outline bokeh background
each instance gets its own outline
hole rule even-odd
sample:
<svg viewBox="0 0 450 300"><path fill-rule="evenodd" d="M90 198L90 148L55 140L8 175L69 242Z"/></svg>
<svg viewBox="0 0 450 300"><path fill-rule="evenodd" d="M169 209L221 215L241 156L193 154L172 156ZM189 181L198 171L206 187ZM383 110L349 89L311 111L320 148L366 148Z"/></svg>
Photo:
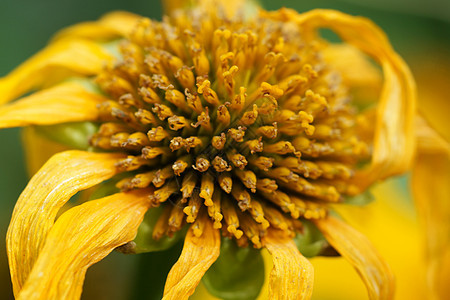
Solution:
<svg viewBox="0 0 450 300"><path fill-rule="evenodd" d="M450 1L446 0L339 0L332 1L282 0L275 1L263 0L263 5L268 9L276 9L283 6L294 8L300 12L316 8L334 8L351 14L369 17L386 31L396 50L403 56L410 66L418 83L420 104L419 108L437 130L448 139L450 138L449 114L450 110ZM398 289L396 299L427 299L426 295L420 230L409 191L408 174L388 181L375 187L373 192L378 200L365 207L355 207L347 210L343 213L349 222L369 237L388 261L396 273ZM5 75L21 62L43 47L55 32L64 27L81 21L94 20L105 13L114 10L126 10L157 19L161 19L162 9L158 0L95 0L0 0L0 76ZM113 252L108 258L91 268L87 274L83 299L151 299L164 280L170 266L162 254L134 256L126 256ZM0 299L13 299L6 256L4 238L15 201L28 181L19 129L0 130ZM313 258L316 272L314 299L367 299L366 292L355 271L340 258ZM179 246L166 254L173 262L180 250ZM196 293L197 298L204 299L205 291L201 285Z"/></svg>

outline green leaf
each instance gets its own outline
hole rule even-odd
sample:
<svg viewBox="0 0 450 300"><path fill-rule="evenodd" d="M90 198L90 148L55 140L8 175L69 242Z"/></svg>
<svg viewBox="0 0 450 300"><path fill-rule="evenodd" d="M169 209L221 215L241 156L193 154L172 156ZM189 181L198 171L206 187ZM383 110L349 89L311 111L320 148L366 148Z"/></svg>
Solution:
<svg viewBox="0 0 450 300"><path fill-rule="evenodd" d="M164 207L163 205L155 208L150 208L145 215L144 220L139 227L137 235L134 241L135 245L133 249L133 253L144 253L148 252L161 251L170 248L185 236L188 226L186 226L182 229L176 232L172 237L164 236L158 240L153 239L152 234L157 221L163 211Z"/></svg>
<svg viewBox="0 0 450 300"><path fill-rule="evenodd" d="M361 206L366 205L372 202L375 198L372 193L368 190L367 190L362 193L355 196L348 196L344 198L344 203L352 205Z"/></svg>
<svg viewBox="0 0 450 300"><path fill-rule="evenodd" d="M310 222L305 220L306 221L302 221L303 225L303 232L298 234L294 237L294 241L297 247L302 255L309 258L314 257L320 254L320 252L328 246L328 244L325 238L315 225Z"/></svg>
<svg viewBox="0 0 450 300"><path fill-rule="evenodd" d="M98 131L98 125L94 123L90 122L78 122L74 123L67 123L55 125L41 126L36 126L36 132L55 142L68 146L75 149L86 150L90 147L89 142L90 137L96 132Z"/></svg>
<svg viewBox="0 0 450 300"><path fill-rule="evenodd" d="M255 299L258 295L264 283L264 264L262 256L259 250L248 247L246 248L241 248L237 246L234 240L227 238L222 238L220 255L217 260L206 273L202 279L205 286L211 294L222 299L231 300L238 300Z"/></svg>

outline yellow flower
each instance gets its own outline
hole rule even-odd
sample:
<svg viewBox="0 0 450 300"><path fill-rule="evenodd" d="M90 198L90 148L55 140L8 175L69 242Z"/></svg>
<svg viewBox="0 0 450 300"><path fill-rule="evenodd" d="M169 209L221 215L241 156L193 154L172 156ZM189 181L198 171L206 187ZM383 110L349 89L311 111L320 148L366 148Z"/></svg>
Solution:
<svg viewBox="0 0 450 300"><path fill-rule="evenodd" d="M183 251L168 275L164 291L164 299L184 299L191 295L206 272L219 257L221 246L231 241L241 247L266 248L274 260L268 289L270 299L309 299L312 293L313 267L299 250L307 230L318 228L326 240L317 253L337 251L355 267L365 284L371 299L392 299L394 291L393 277L387 265L366 238L335 215L342 202L361 194L376 181L407 171L412 167L416 134L420 145L414 186L419 204L429 209L428 186L444 186L449 173L444 170L438 180L433 176L442 162L448 160L449 146L420 118L414 131L416 93L414 82L407 66L394 51L382 31L368 20L328 10L316 10L301 14L288 9L271 12L260 10L257 15L247 14L253 6L232 0L225 10L220 2L204 0L193 6L179 9L185 2L167 1L171 14L159 22L122 12L109 14L98 21L76 25L60 32L49 46L0 80L0 128L91 121L98 125L89 139L89 151L72 150L56 154L33 177L17 202L7 234L7 248L14 293L17 299L76 299L80 296L86 269L119 247L122 252L141 252L138 230L145 215L156 211L148 238L157 242L167 237L185 234ZM73 207L56 219L57 214L73 195L113 178L120 192ZM336 45L323 40L317 32L322 26L334 30L345 43ZM383 69L383 83L378 73L363 53L375 59ZM431 248L438 253L448 245L447 240ZM445 262L446 254L436 253ZM34 92L7 105L28 92Z"/></svg>

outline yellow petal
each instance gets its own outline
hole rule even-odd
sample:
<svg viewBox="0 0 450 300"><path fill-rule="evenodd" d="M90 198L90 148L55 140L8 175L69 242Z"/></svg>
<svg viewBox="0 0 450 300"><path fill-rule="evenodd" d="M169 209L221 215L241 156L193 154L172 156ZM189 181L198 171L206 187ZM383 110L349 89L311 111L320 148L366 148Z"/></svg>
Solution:
<svg viewBox="0 0 450 300"><path fill-rule="evenodd" d="M425 279L425 264L423 260L423 253L420 241L419 226L412 201L404 185L403 180L389 180L375 186L371 190L376 200L364 206L356 206L338 205L334 207L343 218L346 223L367 237L385 260L395 275L395 299L427 299ZM325 260L331 260L332 268L338 270L344 265L342 276L347 276L350 271L352 276L333 282L332 290L339 294L338 300L352 300L367 299L367 293L363 283L345 259L330 259L322 259L321 267ZM327 284L327 279L331 280L334 273L322 279L322 287ZM341 292L349 285L357 287L353 290ZM319 293L318 299L326 298L323 293ZM315 258L312 263L317 266ZM421 270L415 273L410 270ZM334 262L336 260L343 263ZM355 280L360 281L355 284ZM351 293L348 297L344 296Z"/></svg>
<svg viewBox="0 0 450 300"><path fill-rule="evenodd" d="M139 226L149 205L148 190L140 190L136 192L115 194L98 200L90 201L67 211L57 220L48 234L45 243L33 268L23 288L17 298L26 300L33 299L80 299L84 278L88 267L101 260L117 247L133 240L136 235Z"/></svg>
<svg viewBox="0 0 450 300"><path fill-rule="evenodd" d="M450 295L450 288L447 281L450 277L450 200L450 143L440 136L422 119L418 118L416 123L417 143L417 147L418 151L413 170L412 179L413 194L419 219L424 227L424 233L427 267L426 273L427 283L430 289L429 299L443 299Z"/></svg>
<svg viewBox="0 0 450 300"><path fill-rule="evenodd" d="M411 166L415 142L414 143L413 123L416 106L416 90L414 80L408 67L398 54L393 50L386 36L378 26L366 18L352 16L332 10L323 10L319 9L300 14L290 11L286 12L300 27L306 38L314 38L314 29L325 27L332 29L346 42L356 47L374 58L381 65L384 75L384 81L377 109L373 152L371 166L356 177L357 183L363 186L368 186L376 180L404 172Z"/></svg>
<svg viewBox="0 0 450 300"><path fill-rule="evenodd" d="M191 4L191 1L189 0L167 0L162 2L164 9L164 13L169 15L176 10L182 8L186 7Z"/></svg>
<svg viewBox="0 0 450 300"><path fill-rule="evenodd" d="M100 95L85 90L79 83L71 82L66 82L48 89L34 93L10 104L0 106L0 128L4 128L31 125L49 125L69 122L88 121L93 121L98 119L98 110L96 105L101 103L107 99Z"/></svg>
<svg viewBox="0 0 450 300"><path fill-rule="evenodd" d="M237 15L243 15L244 17L248 17L256 12L259 6L256 0L192 0L164 0L163 3L164 13L169 15L175 11L179 9L183 9L188 8L194 6L201 6L207 9L213 9L216 13L218 10L222 14L229 18L232 18Z"/></svg>
<svg viewBox="0 0 450 300"><path fill-rule="evenodd" d="M164 295L163 299L187 299L194 291L205 273L218 257L220 252L220 231L213 228L213 222L205 216L196 222L202 222L203 230L201 236L197 236L194 232L195 223L189 230L187 234L182 252L178 260L174 265L168 275L164 290Z"/></svg>
<svg viewBox="0 0 450 300"><path fill-rule="evenodd" d="M273 268L270 275L269 292L269 299L310 299L312 294L314 278L314 270L311 263L305 257L301 255L292 239L284 236L276 231L271 230L264 239L266 248L272 256L273 262Z"/></svg>
<svg viewBox="0 0 450 300"><path fill-rule="evenodd" d="M7 233L7 251L13 287L15 295L20 291L34 264L47 235L54 222L58 210L77 192L95 185L110 178L118 172L114 164L124 156L113 154L104 154L79 151L66 151L52 157L29 182L17 201Z"/></svg>
<svg viewBox="0 0 450 300"><path fill-rule="evenodd" d="M22 131L22 135L23 149L25 157L27 170L27 174L31 177L33 175L47 162L49 158L57 153L68 150L70 150L69 147L55 142L36 132L36 127L25 127ZM37 148L40 151L36 151Z"/></svg>
<svg viewBox="0 0 450 300"><path fill-rule="evenodd" d="M364 282L368 291L369 299L392 299L394 291L394 279L391 271L389 267L381 257L367 238L363 235L342 221L333 217L328 217L324 219L315 220L316 224L328 241L356 270Z"/></svg>
<svg viewBox="0 0 450 300"><path fill-rule="evenodd" d="M0 104L8 102L28 92L33 89L41 87L46 84L55 83L75 74L88 75L93 75L99 73L108 62L112 60L112 56L105 51L101 46L93 42L85 40L69 39L65 39L49 45L41 51L26 61L6 76L0 79Z"/></svg>
<svg viewBox="0 0 450 300"><path fill-rule="evenodd" d="M328 64L339 71L345 83L352 88L352 94L356 94L356 99L359 101L365 101L372 100L379 96L379 92L382 82L382 77L381 73L367 58L360 50L353 46L348 44L332 44L323 50L324 59L326 60Z"/></svg>
<svg viewBox="0 0 450 300"><path fill-rule="evenodd" d="M415 132L417 139L417 147L418 155L425 154L431 155L434 154L450 154L450 143L443 137L434 129L432 128L424 118L420 116L416 116L415 121Z"/></svg>
<svg viewBox="0 0 450 300"><path fill-rule="evenodd" d="M53 39L53 41L59 40L65 38L82 38L86 39L106 41L129 35L137 23L142 17L132 13L121 11L115 11L105 15L97 21L91 22L85 22L74 25L64 29L57 33Z"/></svg>

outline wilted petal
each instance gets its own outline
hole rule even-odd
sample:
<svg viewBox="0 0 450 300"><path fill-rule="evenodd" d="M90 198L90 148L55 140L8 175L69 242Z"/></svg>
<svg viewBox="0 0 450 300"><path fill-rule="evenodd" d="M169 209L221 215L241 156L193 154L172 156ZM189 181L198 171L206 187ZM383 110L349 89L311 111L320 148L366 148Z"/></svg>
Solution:
<svg viewBox="0 0 450 300"><path fill-rule="evenodd" d="M317 9L300 14L290 10L285 10L281 17L296 22L302 30L306 39L310 38L314 39L316 35L315 29L326 27L332 29L346 42L356 47L374 58L383 68L384 81L379 101L377 105L377 111L372 162L369 168L356 176L356 183L363 187L367 187L376 180L404 172L411 166L415 144L414 140L413 123L416 106L416 92L415 83L409 68L398 54L392 48L387 37L379 27L366 18L348 15L337 11Z"/></svg>
<svg viewBox="0 0 450 300"><path fill-rule="evenodd" d="M42 87L42 85L60 81L68 77L76 74L87 75L94 75L99 73L108 61L111 61L112 56L105 51L101 46L93 42L85 40L70 39L66 39L51 44L41 51L26 61L21 65L6 76L0 79L0 104L6 103L28 92L33 89Z"/></svg>
<svg viewBox="0 0 450 300"><path fill-rule="evenodd" d="M357 48L351 45L342 43L343 44L332 44L323 50L324 58L327 62L330 65L337 69L342 76L343 80L352 88L352 92L357 92L358 100L370 100L377 95L382 83L382 75L379 69L369 61L365 55Z"/></svg>
<svg viewBox="0 0 450 300"><path fill-rule="evenodd" d="M314 221L328 241L356 270L366 285L370 299L392 299L394 291L394 279L391 270L367 238L363 235L344 222L331 216L326 218Z"/></svg>
<svg viewBox="0 0 450 300"><path fill-rule="evenodd" d="M216 10L219 11L229 18L231 18L236 15L245 12L245 16L247 16L255 11L258 6L257 3L259 1L252 0L248 0L244 1L240 0L198 0L194 1L188 0L165 0L163 2L164 12L169 15L178 9L184 9L188 8L193 5L202 6L209 8L217 8L217 7L221 8Z"/></svg>
<svg viewBox="0 0 450 300"><path fill-rule="evenodd" d="M83 38L95 40L109 40L130 34L138 22L142 17L129 12L119 11L112 12L105 15L97 21L80 23L69 27L62 30L55 36L53 40L58 40L64 38Z"/></svg>
<svg viewBox="0 0 450 300"><path fill-rule="evenodd" d="M95 185L114 176L118 172L114 164L123 156L116 154L104 154L79 151L68 151L57 154L50 159L31 180L17 201L8 230L6 240L8 257L15 296L20 291L33 266L44 243L46 237L55 220L56 215L61 207L77 192Z"/></svg>
<svg viewBox="0 0 450 300"><path fill-rule="evenodd" d="M34 299L80 299L85 273L90 266L102 259L117 247L131 241L135 237L139 226L149 205L148 190L140 190L135 192L125 193L120 193L97 200L90 201L71 209L63 214L56 222L48 234L45 243L33 268L23 288L17 298L27 300Z"/></svg>
<svg viewBox="0 0 450 300"><path fill-rule="evenodd" d="M436 130L432 128L424 118L420 116L416 116L415 121L415 131L417 146L417 151L419 155L423 154L426 155L439 154L448 155L450 152L450 145L449 141L445 140ZM420 159L416 159L417 162Z"/></svg>
<svg viewBox="0 0 450 300"><path fill-rule="evenodd" d="M38 133L36 127L24 127L22 130L22 135L23 149L26 162L27 174L30 176L34 175L49 159L49 158L58 153L69 150L70 148L66 146L52 141ZM35 149L39 149L41 151L35 151Z"/></svg>
<svg viewBox="0 0 450 300"><path fill-rule="evenodd" d="M314 278L314 270L312 265L298 250L295 244L291 238L281 235L283 233L271 230L264 239L266 248L272 256L273 262L273 268L270 275L269 292L269 299L310 299L312 294Z"/></svg>
<svg viewBox="0 0 450 300"><path fill-rule="evenodd" d="M0 128L4 128L31 125L49 125L69 122L86 121L92 121L98 119L98 111L96 105L106 100L103 96L87 91L80 84L73 82L68 82L33 94L7 105L0 106Z"/></svg>
<svg viewBox="0 0 450 300"><path fill-rule="evenodd" d="M417 118L416 123L417 145L417 157L414 165L412 177L412 186L414 199L417 207L417 213L424 227L426 251L426 257L428 266L427 275L427 282L430 289L430 299L443 299L450 294L450 289L448 283L448 279L450 275L450 187L450 143L440 136L421 118Z"/></svg>
<svg viewBox="0 0 450 300"><path fill-rule="evenodd" d="M206 217L196 221L203 223L199 226L204 226L201 236L194 230L195 224L190 228L187 234L182 252L179 259L172 268L168 275L164 290L164 295L163 299L188 299L189 296L192 295L204 274L215 261L218 257L220 252L220 231L213 228L213 222Z"/></svg>

